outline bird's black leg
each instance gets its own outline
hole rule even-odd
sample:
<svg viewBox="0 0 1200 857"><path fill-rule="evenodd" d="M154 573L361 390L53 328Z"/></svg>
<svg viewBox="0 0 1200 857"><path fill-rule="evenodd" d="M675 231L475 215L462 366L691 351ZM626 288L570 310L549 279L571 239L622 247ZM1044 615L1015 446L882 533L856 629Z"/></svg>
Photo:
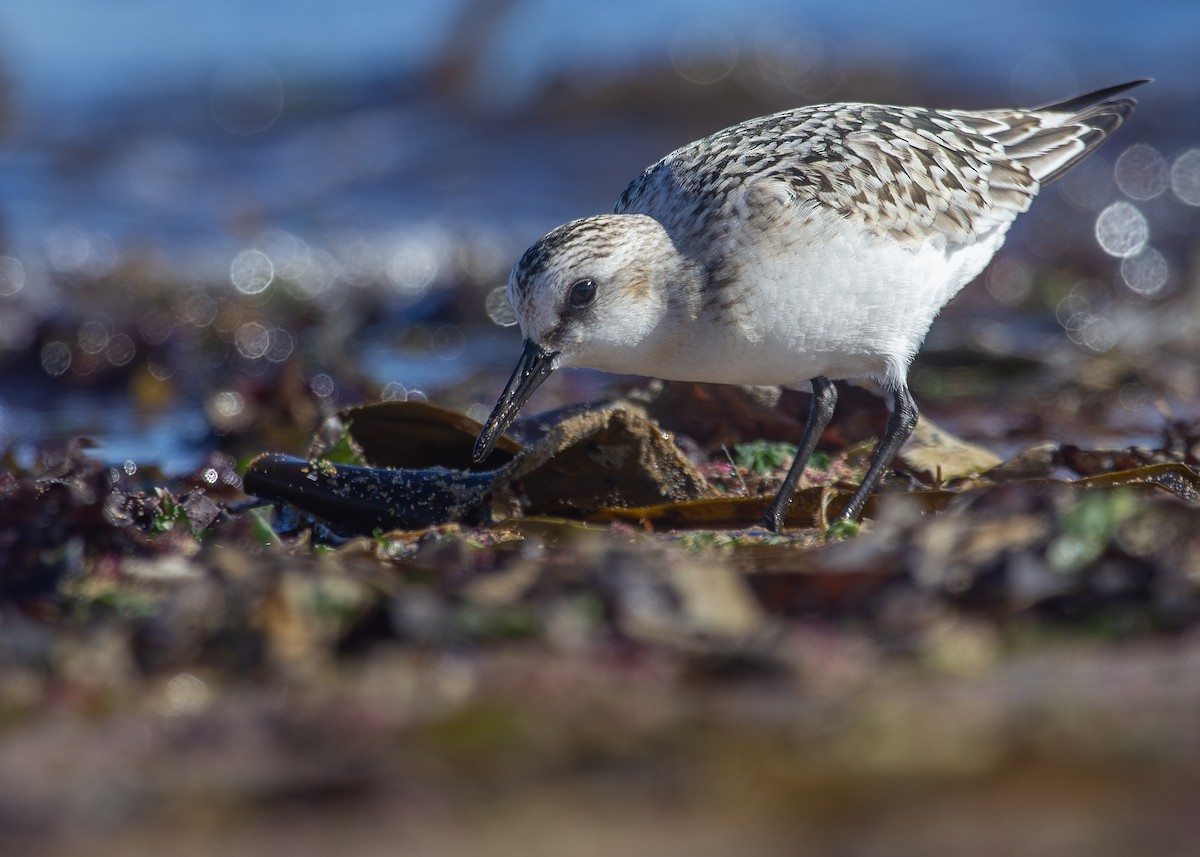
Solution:
<svg viewBox="0 0 1200 857"><path fill-rule="evenodd" d="M837 400L837 391L833 383L824 375L811 379L812 397L804 431L793 462L785 479L777 494L765 512L760 525L774 533L781 532L784 518L799 481L821 435L831 419Z"/></svg>
<svg viewBox="0 0 1200 857"><path fill-rule="evenodd" d="M892 393L893 407L883 436L877 446L867 473L846 507L838 517L842 520L854 520L859 516L866 501L881 479L884 471L890 464L904 443L915 429L919 414L907 385L902 385Z"/></svg>

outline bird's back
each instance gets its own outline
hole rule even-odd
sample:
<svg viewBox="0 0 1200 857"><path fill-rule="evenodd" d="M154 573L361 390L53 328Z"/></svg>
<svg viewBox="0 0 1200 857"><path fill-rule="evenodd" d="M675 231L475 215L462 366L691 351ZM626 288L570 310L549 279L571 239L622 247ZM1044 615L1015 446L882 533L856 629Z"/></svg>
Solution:
<svg viewBox="0 0 1200 857"><path fill-rule="evenodd" d="M646 170L625 188L614 209L616 213L643 213L659 219L683 249L702 253L731 228L729 214L749 185L762 180L778 181L796 203L808 203L861 226L864 230L905 243L942 241L951 246L971 243L997 227L1004 228L1029 205L1041 186L1068 171L1115 131L1134 108L1132 99L1113 97L1145 81L1134 81L1067 101L1027 110L943 110L850 103L803 107L740 123L676 150Z"/></svg>

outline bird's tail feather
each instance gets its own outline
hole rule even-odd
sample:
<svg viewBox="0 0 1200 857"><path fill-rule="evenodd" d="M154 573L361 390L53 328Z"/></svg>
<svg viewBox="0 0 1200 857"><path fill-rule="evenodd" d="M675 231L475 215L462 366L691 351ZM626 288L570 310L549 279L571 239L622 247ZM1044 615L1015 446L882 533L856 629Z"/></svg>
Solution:
<svg viewBox="0 0 1200 857"><path fill-rule="evenodd" d="M1136 106L1135 99L1112 97L1150 81L1142 79L1113 86L1090 93L1023 112L1028 121L1013 123L1011 130L1001 141L1009 157L1023 164L1042 185L1048 184L1061 176L1089 154L1120 127Z"/></svg>

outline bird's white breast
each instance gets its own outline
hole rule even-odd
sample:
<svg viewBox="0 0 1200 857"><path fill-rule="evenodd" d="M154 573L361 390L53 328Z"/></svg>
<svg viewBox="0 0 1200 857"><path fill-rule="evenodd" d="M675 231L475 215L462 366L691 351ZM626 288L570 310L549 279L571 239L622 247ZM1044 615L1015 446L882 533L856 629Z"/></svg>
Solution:
<svg viewBox="0 0 1200 857"><path fill-rule="evenodd" d="M794 385L820 374L839 379L869 377L891 385L902 381L937 312L981 271L1001 244L1007 227L996 229L970 245L948 248L943 240L905 245L885 235L872 234L829 213L809 209L792 224L781 224L738 245L737 280L727 285L725 307L718 301L694 318L677 321L688 330L677 339L680 345L656 356L655 373L664 378L725 383Z"/></svg>

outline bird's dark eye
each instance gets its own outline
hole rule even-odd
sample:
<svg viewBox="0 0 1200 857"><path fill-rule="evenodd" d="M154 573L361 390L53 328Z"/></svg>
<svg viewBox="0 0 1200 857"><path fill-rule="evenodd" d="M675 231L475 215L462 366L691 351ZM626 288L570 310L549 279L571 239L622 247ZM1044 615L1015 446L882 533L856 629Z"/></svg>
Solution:
<svg viewBox="0 0 1200 857"><path fill-rule="evenodd" d="M582 308L591 304L595 297L596 293L596 287L594 281L588 279L584 279L577 282L572 285L568 294L568 303L574 308Z"/></svg>

